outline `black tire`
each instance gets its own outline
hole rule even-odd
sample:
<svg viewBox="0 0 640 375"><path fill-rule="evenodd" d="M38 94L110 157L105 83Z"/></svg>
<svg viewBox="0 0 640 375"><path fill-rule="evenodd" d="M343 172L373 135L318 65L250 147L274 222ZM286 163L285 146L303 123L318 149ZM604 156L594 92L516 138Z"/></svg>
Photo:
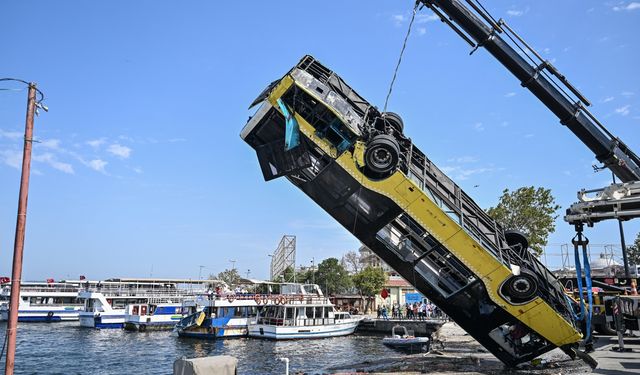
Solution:
<svg viewBox="0 0 640 375"><path fill-rule="evenodd" d="M519 231L515 230L508 230L504 232L505 236L505 240L510 247L516 247L519 245L522 250L526 250L529 246L528 240L525 234Z"/></svg>
<svg viewBox="0 0 640 375"><path fill-rule="evenodd" d="M374 137L367 145L364 154L365 167L369 173L366 174L370 177L379 178L383 178L388 176L395 171L399 161L400 148L397 141L391 135L381 134Z"/></svg>
<svg viewBox="0 0 640 375"><path fill-rule="evenodd" d="M386 123L399 133L402 133L404 129L404 124L402 119L397 113L391 112L383 112L382 117Z"/></svg>
<svg viewBox="0 0 640 375"><path fill-rule="evenodd" d="M503 293L514 300L521 302L529 301L536 295L538 288L537 282L535 276L523 271L519 275L510 277L505 283L503 289Z"/></svg>

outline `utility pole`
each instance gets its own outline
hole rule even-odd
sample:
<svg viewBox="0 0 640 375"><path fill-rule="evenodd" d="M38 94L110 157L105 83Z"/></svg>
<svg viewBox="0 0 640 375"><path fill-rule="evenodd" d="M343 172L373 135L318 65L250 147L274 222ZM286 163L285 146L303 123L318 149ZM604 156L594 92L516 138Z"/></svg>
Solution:
<svg viewBox="0 0 640 375"><path fill-rule="evenodd" d="M236 260L229 260L230 263L232 263L232 270L235 270L235 266Z"/></svg>
<svg viewBox="0 0 640 375"><path fill-rule="evenodd" d="M13 375L15 363L16 341L18 314L24 245L25 233L30 169L32 149L34 116L36 107L36 83L29 83L23 154L22 172L20 186L16 229L13 260L10 301L8 323L6 332L7 338L7 351L5 371L5 375Z"/></svg>
<svg viewBox="0 0 640 375"><path fill-rule="evenodd" d="M199 267L199 278L197 279L201 280L202 278L202 269L206 267L202 265L201 265Z"/></svg>

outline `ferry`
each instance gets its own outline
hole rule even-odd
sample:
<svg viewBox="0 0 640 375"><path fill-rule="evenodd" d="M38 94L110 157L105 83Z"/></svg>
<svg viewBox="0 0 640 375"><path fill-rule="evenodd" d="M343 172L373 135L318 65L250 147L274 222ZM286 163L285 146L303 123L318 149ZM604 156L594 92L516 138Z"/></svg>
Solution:
<svg viewBox="0 0 640 375"><path fill-rule="evenodd" d="M298 293L291 295L283 295L271 305L264 307L255 321L249 324L249 337L276 339L274 340L294 339L323 338L341 336L352 334L357 327L361 319L360 317L352 317L349 313L336 311L334 306L316 284L302 284Z"/></svg>
<svg viewBox="0 0 640 375"><path fill-rule="evenodd" d="M44 322L77 321L79 318L79 313L83 306L78 299L79 284L71 282L25 282L21 283L18 311L18 322ZM8 320L11 283L4 283L0 289L0 320Z"/></svg>
<svg viewBox="0 0 640 375"><path fill-rule="evenodd" d="M183 317L183 308L181 303L160 303L156 304L133 304L127 305L125 313L124 329L130 331L135 331L144 332L150 330L172 330L175 326Z"/></svg>
<svg viewBox="0 0 640 375"><path fill-rule="evenodd" d="M193 298L197 295L204 293L208 284L212 282L211 280L170 279L149 279L115 278L97 282L95 288L86 287L78 293L78 297L84 301L84 308L79 314L80 326L91 328L123 328L125 321L126 305L143 304L180 303L184 300Z"/></svg>

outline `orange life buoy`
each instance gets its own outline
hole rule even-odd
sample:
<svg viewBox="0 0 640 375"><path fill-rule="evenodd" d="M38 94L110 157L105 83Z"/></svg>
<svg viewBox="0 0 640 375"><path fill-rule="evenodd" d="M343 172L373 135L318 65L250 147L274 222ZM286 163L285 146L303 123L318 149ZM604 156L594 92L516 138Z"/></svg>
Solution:
<svg viewBox="0 0 640 375"><path fill-rule="evenodd" d="M287 303L287 297L283 296L280 296L280 304L283 305Z"/></svg>
<svg viewBox="0 0 640 375"><path fill-rule="evenodd" d="M266 305L267 304L269 300L268 295L267 297L266 295L262 297L262 304Z"/></svg>

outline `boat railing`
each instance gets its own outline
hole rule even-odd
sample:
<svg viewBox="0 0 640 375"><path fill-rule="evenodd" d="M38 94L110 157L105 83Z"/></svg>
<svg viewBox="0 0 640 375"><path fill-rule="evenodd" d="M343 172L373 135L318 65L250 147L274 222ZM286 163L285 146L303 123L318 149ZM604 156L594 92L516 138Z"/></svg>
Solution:
<svg viewBox="0 0 640 375"><path fill-rule="evenodd" d="M286 318L288 319L276 318L262 317L257 320L258 325L259 324L277 326L310 326L327 325L336 324L336 318L314 318L300 319Z"/></svg>
<svg viewBox="0 0 640 375"><path fill-rule="evenodd" d="M59 287L35 287L21 286L20 291L23 292L39 292L54 293L52 292L59 293L77 293L80 289L81 288L75 287L76 288L70 287L65 287L61 288Z"/></svg>
<svg viewBox="0 0 640 375"><path fill-rule="evenodd" d="M184 298L195 297L202 294L201 292L186 290L172 290L134 289L102 288L95 288L97 289L81 290L84 292L101 293L109 298L112 297L138 297L142 298L155 297L171 297Z"/></svg>

